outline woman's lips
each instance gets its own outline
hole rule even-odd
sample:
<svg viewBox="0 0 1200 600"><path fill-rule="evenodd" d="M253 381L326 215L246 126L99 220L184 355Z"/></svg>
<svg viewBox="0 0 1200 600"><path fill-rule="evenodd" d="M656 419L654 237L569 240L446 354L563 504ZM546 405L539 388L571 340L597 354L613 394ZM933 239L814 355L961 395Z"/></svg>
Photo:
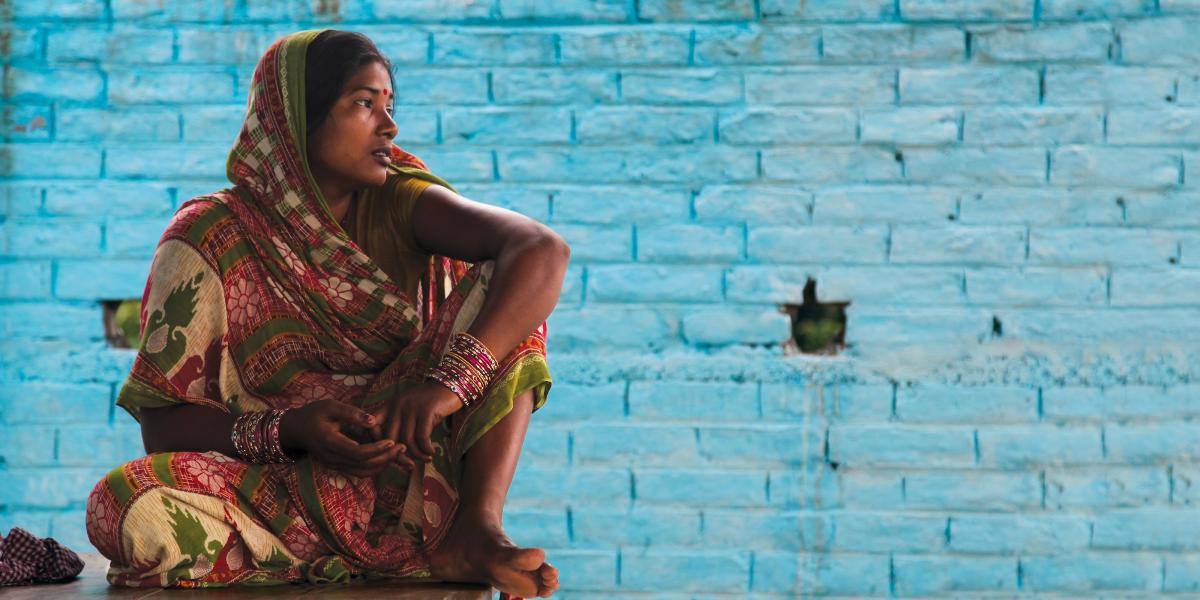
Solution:
<svg viewBox="0 0 1200 600"><path fill-rule="evenodd" d="M372 153L372 155L380 164L385 166L390 165L392 161L390 156L382 153Z"/></svg>

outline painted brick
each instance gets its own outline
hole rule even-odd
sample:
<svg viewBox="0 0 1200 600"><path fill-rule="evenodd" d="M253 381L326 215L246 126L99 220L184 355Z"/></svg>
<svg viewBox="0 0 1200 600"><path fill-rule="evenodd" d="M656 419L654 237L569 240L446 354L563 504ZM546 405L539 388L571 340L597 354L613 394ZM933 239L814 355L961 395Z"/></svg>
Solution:
<svg viewBox="0 0 1200 600"><path fill-rule="evenodd" d="M108 175L115 178L154 178L165 179L173 177L218 176L224 172L229 150L225 145L193 145L183 146L151 145L131 146L110 146L106 151L105 162Z"/></svg>
<svg viewBox="0 0 1200 600"><path fill-rule="evenodd" d="M1170 498L1172 485L1166 469L1159 467L1082 467L1046 469L1045 474L1047 508L1063 510L1080 507L1094 509L1102 509L1108 507L1133 507L1156 504L1166 504ZM1177 496L1186 496L1185 486L1177 483L1175 487ZM1177 472L1176 482L1181 479Z"/></svg>
<svg viewBox="0 0 1200 600"><path fill-rule="evenodd" d="M828 62L854 64L904 62L908 64L918 64L926 62L959 62L965 58L965 36L961 29L954 27L915 27L904 25L873 25L856 24L852 25L831 25L822 27L823 59Z"/></svg>
<svg viewBox="0 0 1200 600"><path fill-rule="evenodd" d="M1091 547L1108 550L1133 550L1146 549L1176 551L1197 549L1197 524L1189 511L1164 509L1152 509L1112 511L1095 516Z"/></svg>
<svg viewBox="0 0 1200 600"><path fill-rule="evenodd" d="M731 344L755 344L776 345L790 338L791 334L791 318L773 308L767 309L717 308L700 310L685 314L681 320L683 338L690 344L696 345L715 346Z"/></svg>
<svg viewBox="0 0 1200 600"><path fill-rule="evenodd" d="M897 556L894 560L896 593L912 596L931 595L946 592L1016 592L1018 567L1016 558L1003 558L960 556Z"/></svg>
<svg viewBox="0 0 1200 600"><path fill-rule="evenodd" d="M1029 244L1029 263L1045 265L1069 265L1106 264L1115 266L1142 267L1168 267L1178 256L1179 235L1176 231L1149 229L1082 228L1065 229L1031 229Z"/></svg>
<svg viewBox="0 0 1200 600"><path fill-rule="evenodd" d="M633 249L633 229L628 225L605 226L587 225L555 225L552 229L567 242L571 249L571 257L572 261L595 262L627 262L631 260Z"/></svg>
<svg viewBox="0 0 1200 600"><path fill-rule="evenodd" d="M959 111L955 109L916 107L904 107L885 110L874 109L863 113L861 128L861 142L874 143L914 145L938 145L954 143L959 139Z"/></svg>
<svg viewBox="0 0 1200 600"><path fill-rule="evenodd" d="M966 111L963 126L963 141L968 144L1025 146L1033 145L1098 144L1103 142L1105 115L1098 107L980 107ZM1113 130L1110 113L1109 130L1110 142Z"/></svg>
<svg viewBox="0 0 1200 600"><path fill-rule="evenodd" d="M813 194L786 186L758 186L750 187L716 185L704 187L693 201L696 221L710 223L734 223L807 224L813 205Z"/></svg>
<svg viewBox="0 0 1200 600"><path fill-rule="evenodd" d="M966 294L969 301L982 304L998 304L1022 306L1073 305L1102 305L1106 303L1108 275L1105 269L1093 267L1073 268L1056 268L1026 267L1022 268L975 268L966 270Z"/></svg>
<svg viewBox="0 0 1200 600"><path fill-rule="evenodd" d="M563 589L603 589L615 586L617 570L617 553L610 550L551 549L547 554L547 560L560 570L560 584Z"/></svg>
<svg viewBox="0 0 1200 600"><path fill-rule="evenodd" d="M961 269L949 267L888 266L884 267L831 267L821 270L816 277L818 298L823 301L849 301L859 305L868 304L884 305L907 304L911 305L926 304L946 305L961 301L963 285L963 275Z"/></svg>
<svg viewBox="0 0 1200 600"><path fill-rule="evenodd" d="M631 501L631 475L627 469L607 469L603 468L530 466L521 462L515 474L506 505L516 507L543 506L564 507L568 505L576 507L599 506L610 508L628 505Z"/></svg>
<svg viewBox="0 0 1200 600"><path fill-rule="evenodd" d="M856 138L857 117L853 111L842 109L811 109L773 108L769 110L757 109L748 109L737 112L725 112L718 115L718 134L722 144L737 145L787 145L811 143L853 143Z"/></svg>
<svg viewBox="0 0 1200 600"><path fill-rule="evenodd" d="M1200 303L1200 294L1196 293L1195 283L1200 281L1200 271L1157 270L1142 272L1114 272L1112 286L1112 305L1117 306L1195 305Z"/></svg>
<svg viewBox="0 0 1200 600"><path fill-rule="evenodd" d="M100 71L94 68L78 67L65 67L55 68L53 72L34 70L13 65L5 70L4 81L6 88L6 97L9 102L46 101L92 101L99 98L104 89L104 78Z"/></svg>
<svg viewBox="0 0 1200 600"><path fill-rule="evenodd" d="M1032 422L1038 419L1038 395L1036 389L1004 386L970 387L926 384L919 386L901 386L896 391L896 413L901 421L936 423L995 423L1000 422L1019 423Z"/></svg>
<svg viewBox="0 0 1200 600"><path fill-rule="evenodd" d="M1041 19L1072 19L1084 17L1111 17L1144 15L1153 12L1155 4L1147 0L1043 0L1041 4Z"/></svg>
<svg viewBox="0 0 1200 600"><path fill-rule="evenodd" d="M665 588L684 591L725 592L741 592L749 587L750 556L746 551L698 551L642 549L623 557L620 569L621 588L656 592Z"/></svg>
<svg viewBox="0 0 1200 600"><path fill-rule="evenodd" d="M573 70L569 72L555 69L514 69L492 69L492 87L496 103L503 105L547 105L563 103L588 104L618 101L617 77L609 71ZM434 97L458 98L458 104L468 100L473 104L486 102L488 88L487 73L471 72L458 76L461 81L437 94L438 87L433 87ZM412 82L425 88L425 80ZM439 71L436 77L443 77Z"/></svg>
<svg viewBox="0 0 1200 600"><path fill-rule="evenodd" d="M900 226L891 231L890 262L897 264L1009 264L1021 262L1025 257L1026 233L1022 227L981 227L959 226L931 228Z"/></svg>
<svg viewBox="0 0 1200 600"><path fill-rule="evenodd" d="M772 471L769 475L767 494L770 506L791 510L834 508L840 507L842 503L843 487L834 470L828 468L820 467L811 469L779 471Z"/></svg>
<svg viewBox="0 0 1200 600"><path fill-rule="evenodd" d="M564 143L568 141L570 133L570 113L560 110L536 110L500 108L461 108L442 110L442 135L446 143L495 144L499 143L532 144Z"/></svg>
<svg viewBox="0 0 1200 600"><path fill-rule="evenodd" d="M962 147L949 149L916 148L903 151L906 179L916 182L950 184L1020 185L1040 185L1046 181L1046 156L1044 151L1034 148L978 148ZM1005 169L996 169L997 164L1005 164Z"/></svg>
<svg viewBox="0 0 1200 600"><path fill-rule="evenodd" d="M1078 551L1088 546L1089 537L1089 520L1079 515L1061 514L1046 515L1030 513L1021 515L987 515L955 516L950 519L948 548L952 551L973 554L1004 554L1011 553L1034 554L1064 554Z"/></svg>
<svg viewBox="0 0 1200 600"><path fill-rule="evenodd" d="M433 40L432 62L437 65L455 66L496 65L544 65L553 63L555 54L553 37L549 34L527 33L516 37L509 32L484 30L460 31L435 32Z"/></svg>
<svg viewBox="0 0 1200 600"><path fill-rule="evenodd" d="M743 255L743 246L745 235L744 227L717 227L694 225L649 225L636 228L637 248L637 260L644 262L723 262L740 260Z"/></svg>
<svg viewBox="0 0 1200 600"><path fill-rule="evenodd" d="M1067 464L1094 463L1102 461L1101 432L1093 427L1014 427L981 427L978 431L980 463L988 466L1016 467L1034 464Z"/></svg>
<svg viewBox="0 0 1200 600"><path fill-rule="evenodd" d="M62 62L85 61L101 61L112 64L160 64L170 62L172 58L174 35L171 30L143 30L120 26L113 30L74 28L68 30L48 31L46 39L46 57L49 61Z"/></svg>
<svg viewBox="0 0 1200 600"><path fill-rule="evenodd" d="M703 539L706 546L715 548L726 547L749 547L757 550L778 550L796 553L807 550L828 550L834 531L832 520L827 514L807 512L772 512L742 509L715 509L705 512Z"/></svg>
<svg viewBox="0 0 1200 600"><path fill-rule="evenodd" d="M592 24L600 20L613 20L620 23L630 18L629 2L618 0L500 0L500 12L507 18L529 19L534 18L580 19ZM473 3L485 7L491 7L491 2L482 1ZM423 15L429 12L421 11Z"/></svg>
<svg viewBox="0 0 1200 600"><path fill-rule="evenodd" d="M654 265L600 265L589 269L587 288L588 297L599 302L643 302L651 299L669 302L718 302L722 293L721 271L715 268L694 266L676 268Z"/></svg>
<svg viewBox="0 0 1200 600"><path fill-rule="evenodd" d="M822 226L800 227L751 227L749 229L747 251L750 259L757 262L783 263L832 261L858 263L882 263L884 256L887 230L878 226Z"/></svg>
<svg viewBox="0 0 1200 600"><path fill-rule="evenodd" d="M1149 424L1130 424L1106 425L1105 430L1105 443L1109 457L1122 462L1136 464L1175 461L1196 457L1200 452L1196 442L1200 442L1200 427L1192 422L1165 422Z"/></svg>
<svg viewBox="0 0 1200 600"><path fill-rule="evenodd" d="M1042 485L1037 473L1020 473L973 471L954 471L948 472L906 474L904 478L905 506L912 509L980 511L1012 511L1033 510L1041 507Z"/></svg>
<svg viewBox="0 0 1200 600"><path fill-rule="evenodd" d="M849 67L837 69L798 67L766 71L746 71L745 76L745 93L747 102L758 104L778 104L783 105L810 104L891 105L896 95L896 78L894 69L882 67Z"/></svg>
<svg viewBox="0 0 1200 600"><path fill-rule="evenodd" d="M802 465L822 455L825 433L823 428L811 425L784 425L769 424L748 426L730 425L700 427L698 441L700 453L714 465L771 465L775 464Z"/></svg>
<svg viewBox="0 0 1200 600"><path fill-rule="evenodd" d="M717 3L706 2L701 0L648 0L643 3L639 3L637 16L641 19L660 21L671 21L684 19L695 21L730 20L750 20L754 14L752 2L745 0L733 0Z"/></svg>
<svg viewBox="0 0 1200 600"><path fill-rule="evenodd" d="M945 517L897 513L889 514L854 513L839 513L834 518L835 530L832 545L835 550L866 552L936 552L945 547L947 526Z"/></svg>
<svg viewBox="0 0 1200 600"><path fill-rule="evenodd" d="M179 116L174 110L163 108L140 107L121 109L65 108L58 111L55 126L57 139L75 141L102 140L125 141L173 142L179 139Z"/></svg>
<svg viewBox="0 0 1200 600"><path fill-rule="evenodd" d="M576 113L576 137L581 144L651 143L656 144L686 144L707 142L713 139L715 117L710 110L689 108L660 108L597 107Z"/></svg>
<svg viewBox="0 0 1200 600"><path fill-rule="evenodd" d="M150 266L150 259L110 259L101 261L95 260L84 260L60 261L55 275L54 292L57 298L79 300L134 299L142 297ZM94 276L97 269L103 269L107 276L102 279Z"/></svg>
<svg viewBox="0 0 1200 600"><path fill-rule="evenodd" d="M642 547L660 545L669 546L694 545L700 538L700 514L696 510L639 507L629 511L618 511L603 509L573 512L571 522L576 544L581 547L607 547L611 546Z"/></svg>
<svg viewBox="0 0 1200 600"><path fill-rule="evenodd" d="M723 69L695 69L686 71L639 70L622 73L621 84L622 98L627 101L650 104L681 105L715 105L736 103L742 99L742 85L740 73Z"/></svg>
<svg viewBox="0 0 1200 600"><path fill-rule="evenodd" d="M560 39L562 64L587 65L682 65L688 62L690 31L682 28L658 28L641 31L616 28L609 28L562 32Z"/></svg>
<svg viewBox="0 0 1200 600"><path fill-rule="evenodd" d="M227 143L231 147L239 134L246 114L245 107L236 105L200 105L187 108L180 112L182 119L182 128L183 140L191 142L214 142Z"/></svg>
<svg viewBox="0 0 1200 600"><path fill-rule="evenodd" d="M695 29L694 56L696 65L769 64L781 64L794 65L818 62L821 31L813 27L775 26L771 25L739 25L732 26L699 27Z"/></svg>
<svg viewBox="0 0 1200 600"><path fill-rule="evenodd" d="M1173 151L1154 149L1117 149L1110 147L1080 146L1069 146L1052 151L1050 174L1050 181L1057 184L1089 186L1118 186L1152 188L1168 187L1179 183L1181 164L1179 154Z"/></svg>
<svg viewBox="0 0 1200 600"><path fill-rule="evenodd" d="M965 224L1017 224L1072 226L1100 224L1111 225L1124 223L1120 204L1116 202L1116 198L1124 198L1126 193L1110 189L1075 188L1071 189L1021 188L998 186L979 190L962 196L959 220Z"/></svg>
<svg viewBox="0 0 1200 600"><path fill-rule="evenodd" d="M1197 575L1200 571L1200 557L1193 555L1169 555L1164 558L1163 591L1170 592L1193 592L1200 591L1200 579Z"/></svg>
<svg viewBox="0 0 1200 600"><path fill-rule="evenodd" d="M550 331L548 341L556 350L569 351L595 347L622 347L641 350L660 349L678 341L679 325L678 319L664 312L633 307L589 307L580 309L556 311L550 318Z"/></svg>
<svg viewBox="0 0 1200 600"><path fill-rule="evenodd" d="M1046 67L1044 97L1047 105L1102 103L1112 105L1155 106L1168 107L1175 95L1175 72L1169 69L1125 66L1061 65L1050 65Z"/></svg>
<svg viewBox="0 0 1200 600"><path fill-rule="evenodd" d="M755 592L809 594L825 596L852 595L875 596L886 594L888 586L889 562L886 556L845 554L796 556L792 554L772 552L754 552L753 577L751 589Z"/></svg>
<svg viewBox="0 0 1200 600"><path fill-rule="evenodd" d="M975 59L992 62L1067 61L1076 63L1105 62L1115 40L1111 25L1105 23L1074 23L1070 24L1044 24L1035 28L1030 25L1010 25L977 29L972 32L972 52Z"/></svg>
<svg viewBox="0 0 1200 600"><path fill-rule="evenodd" d="M906 19L927 20L1027 20L1033 17L1033 0L985 0L981 1L961 0L900 0L899 4L901 16Z"/></svg>
<svg viewBox="0 0 1200 600"><path fill-rule="evenodd" d="M890 20L896 16L895 3L888 0L813 0L803 3L790 2L786 0L761 0L760 5L762 19L767 21L780 20Z"/></svg>
<svg viewBox="0 0 1200 600"><path fill-rule="evenodd" d="M27 258L74 257L94 255L101 247L102 228L96 223L62 222L32 222L10 221L4 224L4 228L7 245L5 255Z"/></svg>
<svg viewBox="0 0 1200 600"><path fill-rule="evenodd" d="M201 70L173 71L162 67L157 69L129 70L111 70L108 75L108 101L114 104L146 104L151 103L178 104L184 102L236 102L234 95L234 78L226 71ZM181 95L177 90L188 89L189 94Z"/></svg>
<svg viewBox="0 0 1200 600"><path fill-rule="evenodd" d="M809 183L837 183L892 182L900 180L900 165L894 153L880 149L867 147L857 148L830 147L822 148L778 149L762 151L762 166L763 178L770 181L791 181Z"/></svg>
<svg viewBox="0 0 1200 600"><path fill-rule="evenodd" d="M985 104L1036 104L1038 95L1038 74L1034 69L1022 67L979 66L973 67L900 68L898 96L903 104L962 104L966 105Z"/></svg>
<svg viewBox="0 0 1200 600"><path fill-rule="evenodd" d="M696 420L750 420L757 420L759 414L757 385L751 384L679 381L675 382L631 382L628 391L629 413L631 417L654 420L664 419L689 421Z"/></svg>
<svg viewBox="0 0 1200 600"><path fill-rule="evenodd" d="M756 177L756 156L752 150L727 147L698 148L683 156L668 156L644 150L639 153L609 149L582 148L570 150L535 149L498 151L499 174L502 179L514 181L544 181L547 173L555 173L554 178L574 182L611 183L625 182L631 179L667 183L677 183L687 181L748 181Z"/></svg>
<svg viewBox="0 0 1200 600"><path fill-rule="evenodd" d="M556 193L553 198L553 222L612 224L625 222L644 223L665 223L687 219L689 196L684 192L669 190L638 190L633 188L599 187L566 188Z"/></svg>
<svg viewBox="0 0 1200 600"><path fill-rule="evenodd" d="M101 172L101 152L98 148L82 145L50 144L0 144L0 177L13 178L84 179L98 177ZM62 160L64 155L70 155L72 160L68 163Z"/></svg>
<svg viewBox="0 0 1200 600"><path fill-rule="evenodd" d="M845 425L830 427L829 450L831 460L856 466L964 466L972 464L974 460L972 432L968 429L957 427L934 427Z"/></svg>
<svg viewBox="0 0 1200 600"><path fill-rule="evenodd" d="M1152 110L1131 108L1109 110L1108 117L1108 142L1115 144L1161 145L1192 144L1200 140L1200 109L1190 108L1178 108L1170 110Z"/></svg>
<svg viewBox="0 0 1200 600"><path fill-rule="evenodd" d="M0 293L4 298L12 300L27 299L46 299L50 296L52 279L51 261L40 261L24 260L15 262L0 263Z"/></svg>
<svg viewBox="0 0 1200 600"><path fill-rule="evenodd" d="M672 425L653 426L647 425L589 425L576 428L573 433L574 446L573 451L575 460L583 463L606 462L620 464L636 464L640 466L676 466L695 462L699 457L699 449L694 429L688 426Z"/></svg>
<svg viewBox="0 0 1200 600"><path fill-rule="evenodd" d="M1130 65L1149 64L1162 64L1182 66L1194 66L1200 58L1200 49L1187 44L1187 40L1200 24L1200 18L1194 17L1157 18L1152 21L1134 20L1122 24L1118 29L1121 40L1123 62Z"/></svg>
<svg viewBox="0 0 1200 600"><path fill-rule="evenodd" d="M661 505L711 507L761 507L767 504L767 474L763 472L706 469L702 471L671 469L634 469L634 481L638 503Z"/></svg>

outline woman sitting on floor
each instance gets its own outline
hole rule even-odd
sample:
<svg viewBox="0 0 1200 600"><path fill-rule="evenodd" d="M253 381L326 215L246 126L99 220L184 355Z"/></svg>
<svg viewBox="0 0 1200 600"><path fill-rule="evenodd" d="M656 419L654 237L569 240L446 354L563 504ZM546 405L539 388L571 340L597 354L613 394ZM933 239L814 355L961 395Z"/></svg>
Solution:
<svg viewBox="0 0 1200 600"><path fill-rule="evenodd" d="M390 114L395 96L389 63L369 39L356 33L326 30L291 34L269 47L255 69L244 125L226 164L233 187L183 204L158 244L143 300L141 349L116 402L140 421L148 455L118 467L95 486L87 505L89 539L111 562L108 581L119 586L193 587L304 581L343 581L356 576L418 577L487 583L512 596L548 596L559 582L542 549L515 547L501 528L502 510L531 414L545 402L551 383L545 357L545 320L557 302L570 251L560 237L532 219L464 199L413 155L390 143L398 129Z"/></svg>

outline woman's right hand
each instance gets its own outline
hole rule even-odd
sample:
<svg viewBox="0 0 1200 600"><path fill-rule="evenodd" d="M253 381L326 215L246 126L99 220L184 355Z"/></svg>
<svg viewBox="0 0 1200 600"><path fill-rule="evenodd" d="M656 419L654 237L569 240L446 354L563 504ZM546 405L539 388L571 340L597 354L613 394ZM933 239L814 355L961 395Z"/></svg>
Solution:
<svg viewBox="0 0 1200 600"><path fill-rule="evenodd" d="M346 435L345 431L349 429L370 429L376 425L376 419L369 413L354 406L333 400L321 400L287 411L280 422L280 440L284 450L303 450L316 460L330 467L348 474L363 477L373 476L390 463L404 449L389 439L366 443L361 443Z"/></svg>

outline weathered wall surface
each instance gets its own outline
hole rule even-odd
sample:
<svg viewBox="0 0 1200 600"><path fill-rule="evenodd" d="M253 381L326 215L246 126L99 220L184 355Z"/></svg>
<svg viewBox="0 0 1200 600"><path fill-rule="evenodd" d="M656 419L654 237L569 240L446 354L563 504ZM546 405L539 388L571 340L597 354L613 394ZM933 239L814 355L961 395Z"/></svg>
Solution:
<svg viewBox="0 0 1200 600"><path fill-rule="evenodd" d="M141 453L137 425L112 403L132 356L105 346L98 300L140 297L154 244L175 207L190 197L223 188L223 161L240 124L250 72L265 46L285 32L322 25L368 33L397 64L399 143L472 198L511 208L550 225L573 245L573 263L550 327L554 391L535 421L510 499L507 524L517 541L545 546L563 573L564 597L923 596L999 593L1191 592L1200 588L1200 384L1200 4L1192 0L812 0L323 1L10 0L3 2L4 98L0 211L0 519L86 550L82 513L87 491L106 470ZM777 305L797 302L810 277L821 300L848 302L847 350L836 356L784 355L791 323Z"/></svg>

